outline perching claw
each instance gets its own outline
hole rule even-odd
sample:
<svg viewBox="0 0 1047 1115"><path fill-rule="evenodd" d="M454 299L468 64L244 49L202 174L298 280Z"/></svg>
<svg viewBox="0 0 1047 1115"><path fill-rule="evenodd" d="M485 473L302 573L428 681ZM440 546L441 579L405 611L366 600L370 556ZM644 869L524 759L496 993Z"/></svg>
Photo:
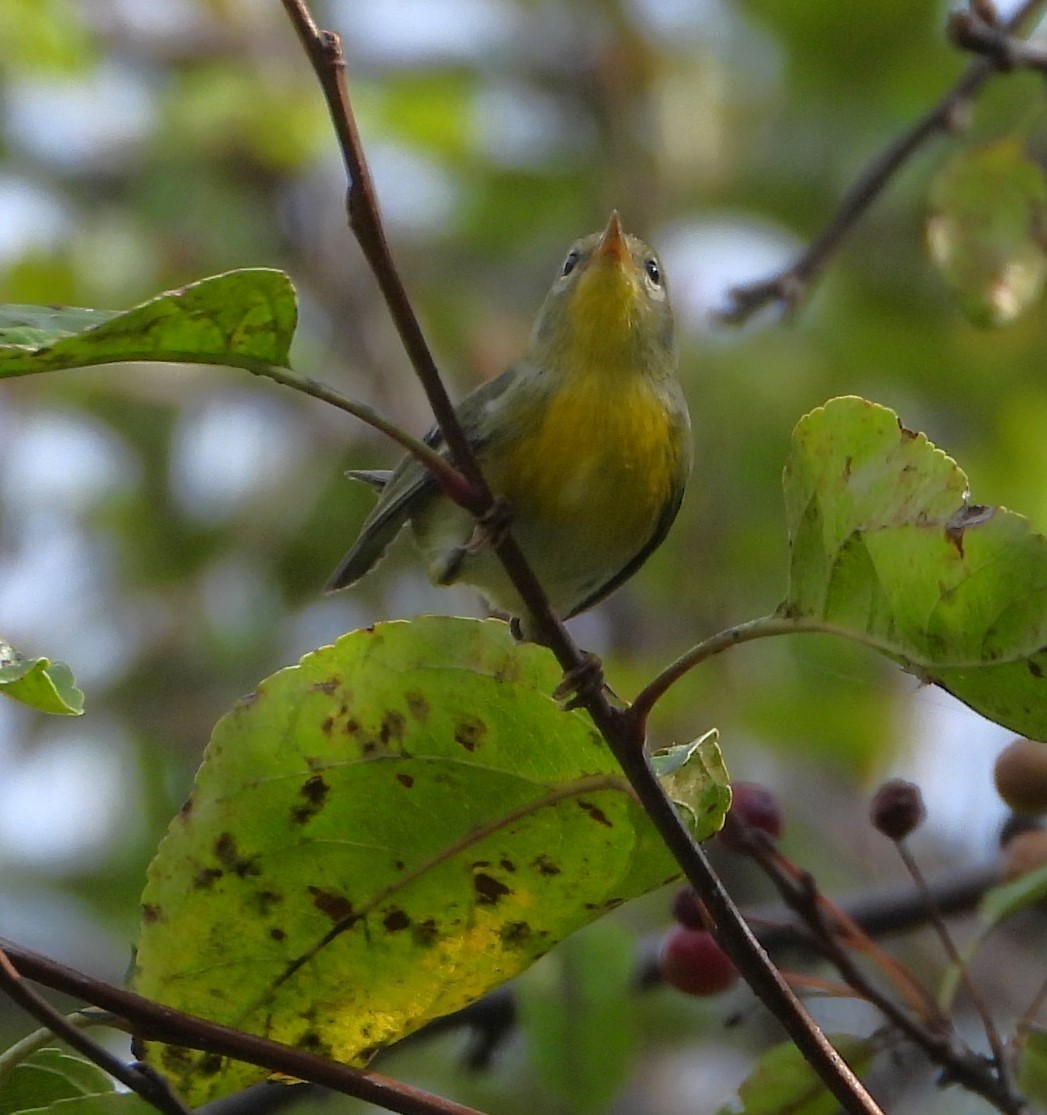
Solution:
<svg viewBox="0 0 1047 1115"><path fill-rule="evenodd" d="M553 699L563 703L564 711L570 711L583 706L586 700L606 690L613 696L613 691L607 686L604 676L602 661L594 652L582 651L582 663L565 672L561 681L553 693Z"/></svg>
<svg viewBox="0 0 1047 1115"><path fill-rule="evenodd" d="M501 497L495 497L490 507L483 515L478 517L469 539L462 545L455 548L447 553L434 578L435 583L443 585L451 584L458 580L465 559L476 555L489 547L496 549L509 531L513 515L508 501ZM520 636L514 629L514 636L520 640Z"/></svg>

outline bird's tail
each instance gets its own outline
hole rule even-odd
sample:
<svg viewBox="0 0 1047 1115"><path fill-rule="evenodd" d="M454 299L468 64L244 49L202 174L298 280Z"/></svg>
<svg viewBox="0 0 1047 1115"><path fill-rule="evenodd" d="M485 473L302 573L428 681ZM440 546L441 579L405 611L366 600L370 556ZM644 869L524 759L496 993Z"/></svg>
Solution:
<svg viewBox="0 0 1047 1115"><path fill-rule="evenodd" d="M356 542L331 575L324 587L324 592L334 592L351 586L364 576L381 558L404 524L406 518L405 514L380 516L365 524ZM380 492L386 487L392 475L392 470L355 470L347 473L349 477L367 484Z"/></svg>

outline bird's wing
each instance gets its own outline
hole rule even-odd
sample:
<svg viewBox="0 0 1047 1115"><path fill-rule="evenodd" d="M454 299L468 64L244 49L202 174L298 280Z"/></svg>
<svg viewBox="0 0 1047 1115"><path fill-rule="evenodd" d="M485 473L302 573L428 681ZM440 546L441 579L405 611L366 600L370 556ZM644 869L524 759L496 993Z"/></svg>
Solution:
<svg viewBox="0 0 1047 1115"><path fill-rule="evenodd" d="M332 592L352 585L367 573L381 558L391 543L419 505L436 493L438 487L431 474L415 457L408 455L403 458L392 473L382 470L363 470L350 475L382 491L379 500L368 516L355 543L328 580L324 591ZM490 406L515 380L514 369L509 369L494 379L480 386L464 399L456 411L460 423L467 433L474 452L480 452L491 438ZM446 453L443 432L436 425L424 436L425 443Z"/></svg>

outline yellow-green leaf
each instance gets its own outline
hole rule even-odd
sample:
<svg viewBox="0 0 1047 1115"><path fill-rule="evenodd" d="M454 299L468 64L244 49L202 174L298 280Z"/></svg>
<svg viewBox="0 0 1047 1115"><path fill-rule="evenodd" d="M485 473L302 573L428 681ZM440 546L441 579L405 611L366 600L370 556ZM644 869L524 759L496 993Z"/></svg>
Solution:
<svg viewBox="0 0 1047 1115"><path fill-rule="evenodd" d="M173 822L148 872L136 987L149 998L356 1064L436 1016L455 1010L524 969L558 941L611 908L676 876L677 871L600 737L582 712L564 712L550 696L561 678L556 662L546 649L515 643L502 622L426 617L351 633L265 681L217 725L189 802ZM188 1051L152 1047L148 1055L195 1104L241 1088L262 1076L259 1069Z"/></svg>
<svg viewBox="0 0 1047 1115"><path fill-rule="evenodd" d="M790 587L779 614L803 621L806 627L856 639L893 658L923 680L940 685L984 715L1032 739L1047 738L1047 538L1033 531L1025 518L1003 508L979 506L969 502L967 478L952 459L919 434L905 429L892 411L857 398L839 398L805 416L796 427L783 480L791 546Z"/></svg>
<svg viewBox="0 0 1047 1115"><path fill-rule="evenodd" d="M82 715L84 695L75 685L72 672L66 664L45 658L25 658L7 642L0 638L0 694L28 705L39 711L59 715Z"/></svg>
<svg viewBox="0 0 1047 1115"><path fill-rule="evenodd" d="M718 732L713 728L698 739L687 744L676 745L654 752L651 757L651 764L665 791L672 800L686 811L695 838L700 841L707 839L721 828L731 802L731 793L728 773L718 743Z"/></svg>
<svg viewBox="0 0 1047 1115"><path fill-rule="evenodd" d="M742 1102L736 1115L835 1115L840 1110L838 1102L792 1042L785 1042L769 1050L760 1057L753 1071L739 1089L739 1097ZM875 1046L871 1040L850 1035L835 1035L829 1039L854 1072L860 1075L868 1069L875 1053Z"/></svg>

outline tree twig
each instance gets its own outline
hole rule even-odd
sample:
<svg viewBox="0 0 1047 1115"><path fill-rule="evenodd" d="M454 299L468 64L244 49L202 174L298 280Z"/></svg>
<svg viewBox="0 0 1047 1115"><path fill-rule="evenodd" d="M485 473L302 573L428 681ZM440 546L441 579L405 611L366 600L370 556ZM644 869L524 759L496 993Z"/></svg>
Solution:
<svg viewBox="0 0 1047 1115"><path fill-rule="evenodd" d="M1004 26L987 21L975 9L952 12L949 22L950 41L959 48L981 56L1000 72L1008 72L1019 69L1030 69L1047 72L1047 49L1016 37Z"/></svg>
<svg viewBox="0 0 1047 1115"><path fill-rule="evenodd" d="M645 811L723 931L723 946L747 981L783 1027L845 1110L856 1115L876 1115L880 1109L813 1020L762 949L647 763L644 726L611 705L604 692L602 684L584 686L576 703L585 707L621 766ZM304 0L282 0L309 58L325 95L349 174L349 223L373 271L415 371L423 385L454 460L470 485L454 499L479 517L489 512L493 501L470 446L456 418L388 248L347 89L344 58L337 35L317 28ZM509 531L496 550L542 641L552 650L566 674L579 676L589 662L569 636Z"/></svg>
<svg viewBox="0 0 1047 1115"><path fill-rule="evenodd" d="M167 1081L148 1065L129 1065L97 1043L71 1022L26 984L5 950L0 947L0 987L17 1003L60 1039L139 1096L163 1115L190 1115L189 1110L176 1095Z"/></svg>
<svg viewBox="0 0 1047 1115"><path fill-rule="evenodd" d="M999 1080L1006 1089L1013 1092L1015 1085L1006 1053L993 1017L971 976L969 969L939 911L927 882L919 865L911 853L904 838L894 840L896 850L925 902L929 920L950 962L954 965L970 1001L979 1017L993 1056Z"/></svg>
<svg viewBox="0 0 1047 1115"><path fill-rule="evenodd" d="M793 311L806 296L812 284L858 222L906 162L930 139L954 131L964 106L996 72L1019 62L1009 39L1006 48L1000 47L999 28L986 52L987 56L974 60L946 94L908 129L886 146L866 167L845 193L829 222L797 259L780 272L766 279L732 288L729 292L731 305L720 316L724 322L740 324L769 303L778 303L787 311ZM1044 5L1044 0L1025 0L1011 17L1000 25L1004 32L1014 32L1025 26ZM967 49L976 49L971 44L961 43Z"/></svg>
<svg viewBox="0 0 1047 1115"><path fill-rule="evenodd" d="M457 493L448 493L472 513L481 515L491 507L491 496L440 377L428 345L396 267L383 229L377 197L364 153L345 78L345 61L338 35L318 28L304 0L282 0L283 5L312 65L324 95L346 167L348 179L347 208L350 225L376 279L410 361L422 385L455 464L462 472L465 483L459 484Z"/></svg>
<svg viewBox="0 0 1047 1115"><path fill-rule="evenodd" d="M1024 1115L1025 1103L1013 1090L1007 1074L1001 1074L962 1043L950 1021L930 1002L931 1012L920 1018L901 1007L866 976L845 946L851 938L866 952L875 955L880 951L854 921L819 891L812 876L791 864L761 831L739 824L728 815L727 824L737 825L732 844L743 849L762 868L783 899L810 931L812 944L830 961L848 984L883 1013L890 1023L942 1068L945 1080L962 1084L968 1090L983 1097L1005 1115ZM918 988L909 972L904 974L904 987L897 980L896 962L888 956L885 971L899 989ZM925 909L925 917L934 917Z"/></svg>
<svg viewBox="0 0 1047 1115"><path fill-rule="evenodd" d="M439 1018L403 1040L408 1043L424 1040L427 1035L468 1027L477 1035L467 1054L469 1067L483 1067L516 1023L515 995L511 985L503 985L454 1013ZM921 894L910 886L896 887L857 894L836 902L836 907L872 938L918 928L926 923L928 910ZM809 931L789 908L780 904L748 907L743 912L758 939L771 956L817 953ZM988 889L999 882L1000 874L997 862L962 869L933 880L930 885L937 909L944 914L961 913L973 910ZM660 934L640 944L633 978L636 989L642 991L663 985L658 956L661 940Z"/></svg>
<svg viewBox="0 0 1047 1115"><path fill-rule="evenodd" d="M431 1094L378 1073L353 1068L308 1052L209 1021L154 1002L128 990L95 979L10 941L0 939L0 947L25 977L109 1011L114 1017L113 1024L136 1036L229 1057L293 1078L320 1084L335 1091L370 1102L401 1115L484 1115L475 1109Z"/></svg>

